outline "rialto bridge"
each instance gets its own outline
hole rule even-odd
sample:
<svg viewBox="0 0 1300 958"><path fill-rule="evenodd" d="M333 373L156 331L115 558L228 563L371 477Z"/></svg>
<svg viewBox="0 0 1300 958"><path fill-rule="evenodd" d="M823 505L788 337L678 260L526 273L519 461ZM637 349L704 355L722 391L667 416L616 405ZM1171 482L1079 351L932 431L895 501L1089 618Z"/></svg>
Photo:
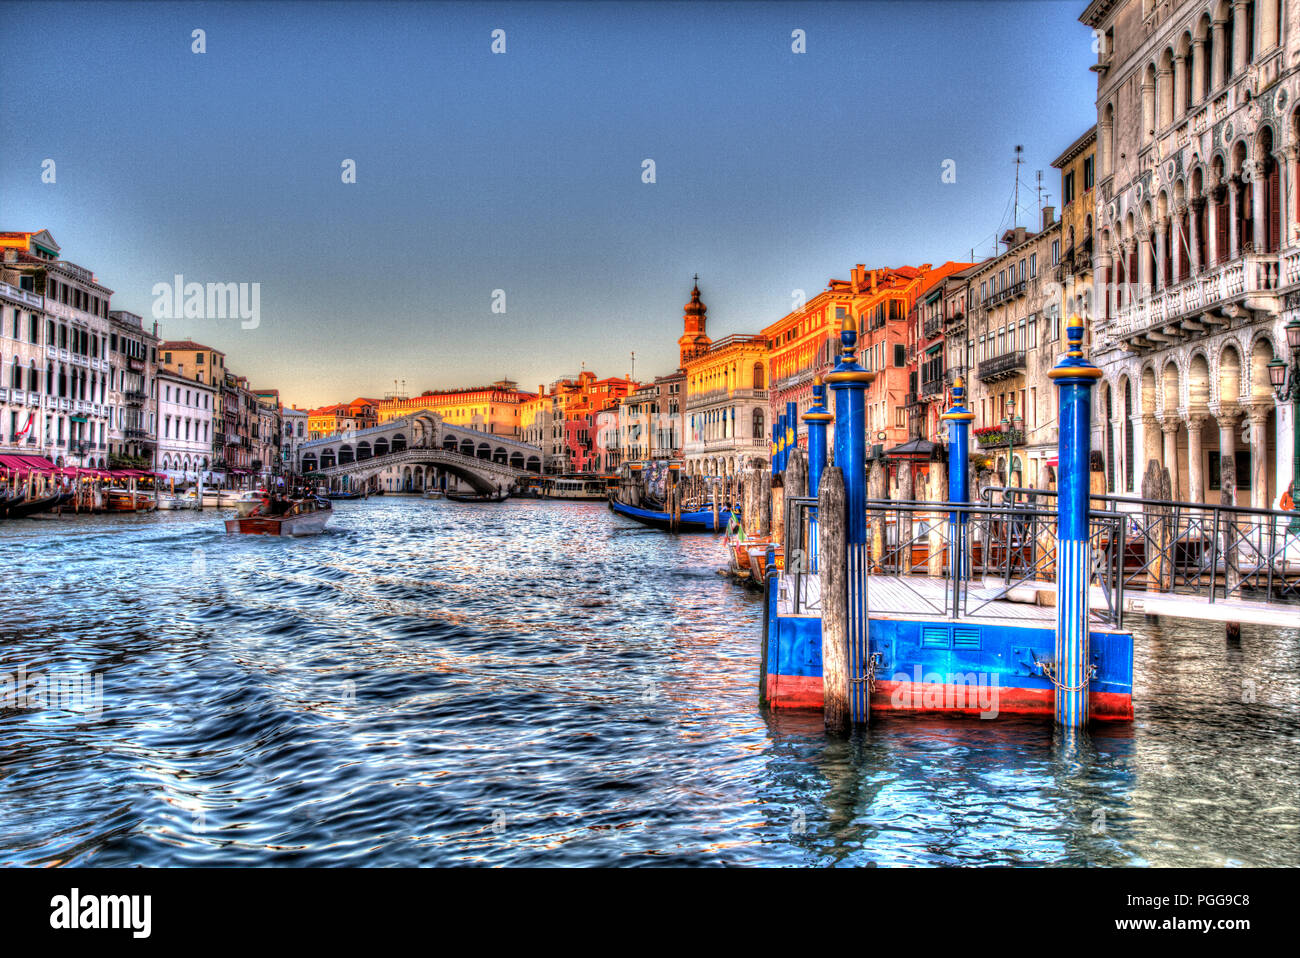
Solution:
<svg viewBox="0 0 1300 958"><path fill-rule="evenodd" d="M541 471L542 453L539 447L467 427L446 425L438 414L421 411L363 430L351 431L304 443L299 447L298 472L327 478L333 488L346 489L378 488L389 491L415 491L464 484L481 493L510 488L519 478Z"/></svg>

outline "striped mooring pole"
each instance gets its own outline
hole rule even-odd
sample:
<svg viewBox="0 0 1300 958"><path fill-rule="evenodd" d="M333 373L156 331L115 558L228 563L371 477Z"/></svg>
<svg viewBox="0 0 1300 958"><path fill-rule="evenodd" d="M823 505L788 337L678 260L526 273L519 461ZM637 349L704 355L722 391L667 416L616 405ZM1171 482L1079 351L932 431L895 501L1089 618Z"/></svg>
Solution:
<svg viewBox="0 0 1300 958"><path fill-rule="evenodd" d="M1094 384L1103 373L1086 359L1083 352L1084 323L1076 314L1066 322L1067 353L1048 374L1059 388L1058 422L1059 426L1058 477L1057 575L1058 584L1054 676L1056 722L1067 728L1078 728L1088 723L1089 649L1089 582L1090 560L1089 527L1091 395Z"/></svg>
<svg viewBox="0 0 1300 958"><path fill-rule="evenodd" d="M819 494L821 477L827 463L827 433L829 424L834 421L834 416L828 412L825 404L826 388L821 376L816 375L812 387L812 403L802 419L808 426L808 496L815 500ZM809 510L809 572L818 572L818 541L817 510L815 506Z"/></svg>
<svg viewBox="0 0 1300 958"><path fill-rule="evenodd" d="M859 365L855 358L858 333L856 320L850 315L843 320L840 333L841 351L838 363L825 379L834 395L834 462L843 473L846 506L845 540L848 566L845 576L848 594L847 617L848 671L850 686L850 722L865 725L869 720L867 585L866 506L866 391L876 374Z"/></svg>
<svg viewBox="0 0 1300 958"><path fill-rule="evenodd" d="M772 438L771 441L770 466L771 475L775 476L779 470L779 464L778 460L779 454L779 444L778 440L779 434L779 422L773 421L771 429Z"/></svg>
<svg viewBox="0 0 1300 958"><path fill-rule="evenodd" d="M966 390L963 380L959 375L954 381L952 388L952 405L941 417L949 426L948 471L948 498L950 503L963 504L969 502L969 433L974 414L964 405ZM962 587L969 572L966 559L968 552L966 538L968 530L968 513L952 511L949 515L949 563L951 580L953 584L950 612L953 616L960 616Z"/></svg>

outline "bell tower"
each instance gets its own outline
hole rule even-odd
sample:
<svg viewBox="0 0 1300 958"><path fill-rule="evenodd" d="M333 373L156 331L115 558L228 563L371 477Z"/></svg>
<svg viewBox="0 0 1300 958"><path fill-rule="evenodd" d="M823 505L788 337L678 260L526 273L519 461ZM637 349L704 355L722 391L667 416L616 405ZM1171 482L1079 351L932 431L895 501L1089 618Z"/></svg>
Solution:
<svg viewBox="0 0 1300 958"><path fill-rule="evenodd" d="M686 361L707 351L711 344L711 340L706 333L706 318L707 308L701 299L698 284L698 274L696 274L690 300L684 307L684 334L679 338L680 362L681 366L685 365Z"/></svg>

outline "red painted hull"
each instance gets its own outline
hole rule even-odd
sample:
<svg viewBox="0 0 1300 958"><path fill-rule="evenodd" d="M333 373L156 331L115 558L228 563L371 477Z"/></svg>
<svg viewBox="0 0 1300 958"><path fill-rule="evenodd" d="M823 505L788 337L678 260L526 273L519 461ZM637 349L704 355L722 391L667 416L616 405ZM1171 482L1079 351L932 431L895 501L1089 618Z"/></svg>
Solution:
<svg viewBox="0 0 1300 958"><path fill-rule="evenodd" d="M980 715L984 710L977 704L960 705L979 702L979 689L975 687L940 684L916 686L912 683L879 680L871 697L872 710L949 714ZM823 684L820 676L790 676L768 675L767 680L768 702L772 708L822 710L823 706ZM996 690L996 707L998 714L1054 716L1054 692L1050 689L999 686ZM1132 696L1123 694L1092 692L1089 697L1090 718L1101 721L1131 721L1133 717Z"/></svg>

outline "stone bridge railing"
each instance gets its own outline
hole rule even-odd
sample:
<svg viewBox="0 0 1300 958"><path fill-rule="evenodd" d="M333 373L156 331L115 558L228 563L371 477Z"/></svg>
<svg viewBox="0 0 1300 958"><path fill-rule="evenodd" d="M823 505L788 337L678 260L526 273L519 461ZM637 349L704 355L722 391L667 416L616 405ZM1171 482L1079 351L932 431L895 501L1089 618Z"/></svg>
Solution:
<svg viewBox="0 0 1300 958"><path fill-rule="evenodd" d="M495 461L468 456L448 449L429 447L409 447L385 455L324 467L318 466L312 471L319 475L331 478L345 475L363 478L368 478L390 467L409 465L437 465L463 478L482 491L493 489L501 482L512 484L518 479L534 473Z"/></svg>

